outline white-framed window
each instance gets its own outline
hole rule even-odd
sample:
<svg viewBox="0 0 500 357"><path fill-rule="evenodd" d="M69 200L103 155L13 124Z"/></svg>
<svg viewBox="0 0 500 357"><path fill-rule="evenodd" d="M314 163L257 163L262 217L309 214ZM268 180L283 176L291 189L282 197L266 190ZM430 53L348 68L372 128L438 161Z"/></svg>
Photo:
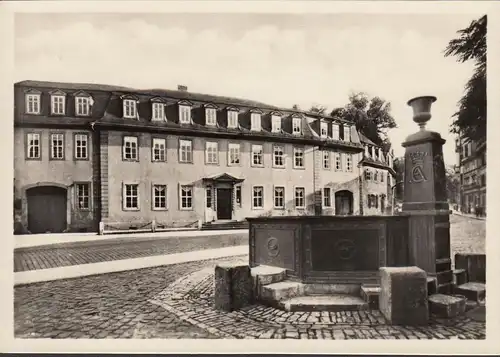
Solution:
<svg viewBox="0 0 500 357"><path fill-rule="evenodd" d="M158 102L153 102L152 105L152 114L153 112L152 119L154 121L164 121L165 119L165 107L164 103Z"/></svg>
<svg viewBox="0 0 500 357"><path fill-rule="evenodd" d="M295 207L298 208L304 208L305 206L305 188L303 187L296 187L295 190Z"/></svg>
<svg viewBox="0 0 500 357"><path fill-rule="evenodd" d="M137 104L136 100L130 99L124 99L123 102L123 117L126 118L137 118L137 110L136 106Z"/></svg>
<svg viewBox="0 0 500 357"><path fill-rule="evenodd" d="M330 152L325 150L323 152L323 168L329 170L331 167L331 163Z"/></svg>
<svg viewBox="0 0 500 357"><path fill-rule="evenodd" d="M236 187L235 185L235 194L236 204L238 207L242 207L242 189L241 185L237 185Z"/></svg>
<svg viewBox="0 0 500 357"><path fill-rule="evenodd" d="M293 118L292 121L292 133L298 135L299 133L300 135L302 131L301 129L302 119L300 118Z"/></svg>
<svg viewBox="0 0 500 357"><path fill-rule="evenodd" d="M252 153L252 165L255 166L263 166L263 146L261 145L252 145L251 151Z"/></svg>
<svg viewBox="0 0 500 357"><path fill-rule="evenodd" d="M167 209L167 185L161 184L154 184L152 189L153 203L153 210L163 210Z"/></svg>
<svg viewBox="0 0 500 357"><path fill-rule="evenodd" d="M261 114L257 113L251 113L251 130L254 131L260 131L261 129Z"/></svg>
<svg viewBox="0 0 500 357"><path fill-rule="evenodd" d="M86 134L75 134L74 146L75 150L75 159L85 160L88 159L88 135Z"/></svg>
<svg viewBox="0 0 500 357"><path fill-rule="evenodd" d="M123 159L126 160L138 160L138 138L134 136L125 136L123 139Z"/></svg>
<svg viewBox="0 0 500 357"><path fill-rule="evenodd" d="M367 167L365 170L365 180L371 180L371 172Z"/></svg>
<svg viewBox="0 0 500 357"><path fill-rule="evenodd" d="M304 168L304 149L302 148L295 148L293 149L294 153L294 168Z"/></svg>
<svg viewBox="0 0 500 357"><path fill-rule="evenodd" d="M53 133L55 134L51 134L51 153L50 158L55 160L59 160L64 159L64 134L60 133Z"/></svg>
<svg viewBox="0 0 500 357"><path fill-rule="evenodd" d="M180 188L180 206L181 210L189 210L193 208L193 187L188 185L181 185Z"/></svg>
<svg viewBox="0 0 500 357"><path fill-rule="evenodd" d="M377 182L378 180L378 172L376 169L374 173L373 181Z"/></svg>
<svg viewBox="0 0 500 357"><path fill-rule="evenodd" d="M51 98L51 114L56 115L64 115L65 113L65 96L61 95L52 95Z"/></svg>
<svg viewBox="0 0 500 357"><path fill-rule="evenodd" d="M284 167L285 165L285 157L284 146L278 145L274 145L273 150L273 163L274 167Z"/></svg>
<svg viewBox="0 0 500 357"><path fill-rule="evenodd" d="M41 95L39 94L26 94L26 113L29 114L40 114L40 101Z"/></svg>
<svg viewBox="0 0 500 357"><path fill-rule="evenodd" d="M253 208L263 208L264 193L264 189L263 186L254 186L252 189L252 194Z"/></svg>
<svg viewBox="0 0 500 357"><path fill-rule="evenodd" d="M340 171L342 170L342 160L341 153L337 152L334 153L335 161L335 170Z"/></svg>
<svg viewBox="0 0 500 357"><path fill-rule="evenodd" d="M274 189L274 208L284 208L285 202L285 187L280 186L276 186Z"/></svg>
<svg viewBox="0 0 500 357"><path fill-rule="evenodd" d="M281 132L281 122L282 118L280 116L276 115L272 115L271 119L272 123L272 131L273 133L277 133Z"/></svg>
<svg viewBox="0 0 500 357"><path fill-rule="evenodd" d="M77 116L89 116L90 114L90 98L88 97L79 96L75 97L75 111Z"/></svg>
<svg viewBox="0 0 500 357"><path fill-rule="evenodd" d="M139 188L138 184L124 184L123 187L123 209L126 210L139 210Z"/></svg>
<svg viewBox="0 0 500 357"><path fill-rule="evenodd" d="M191 163L193 162L192 147L192 140L180 139L179 142L179 162L186 163Z"/></svg>
<svg viewBox="0 0 500 357"><path fill-rule="evenodd" d="M320 134L321 138L327 138L328 136L328 123L326 122L321 122L320 125Z"/></svg>
<svg viewBox="0 0 500 357"><path fill-rule="evenodd" d="M230 166L235 165L239 165L240 163L240 144L233 143L229 143L228 148L228 165Z"/></svg>
<svg viewBox="0 0 500 357"><path fill-rule="evenodd" d="M152 156L153 162L165 162L166 160L166 139L162 138L153 138L152 147Z"/></svg>
<svg viewBox="0 0 500 357"><path fill-rule="evenodd" d="M352 172L353 164L353 159L352 154L347 154L349 153L345 154L346 160L346 171L348 172Z"/></svg>
<svg viewBox="0 0 500 357"><path fill-rule="evenodd" d="M326 207L331 207L331 188L327 187L326 186L323 190L323 206Z"/></svg>
<svg viewBox="0 0 500 357"><path fill-rule="evenodd" d="M187 105L179 105L179 122L182 124L190 124L191 122L191 107Z"/></svg>
<svg viewBox="0 0 500 357"><path fill-rule="evenodd" d="M38 133L28 133L27 136L27 155L26 155L28 159L37 159L41 158L41 149L40 134Z"/></svg>
<svg viewBox="0 0 500 357"><path fill-rule="evenodd" d="M380 175L380 182L383 183L384 181L384 172L381 172Z"/></svg>
<svg viewBox="0 0 500 357"><path fill-rule="evenodd" d="M238 128L238 111L234 110L228 110L227 115L228 113L228 128Z"/></svg>
<svg viewBox="0 0 500 357"><path fill-rule="evenodd" d="M206 150L205 148L206 162L208 164L218 164L218 143L216 142L206 142Z"/></svg>
<svg viewBox="0 0 500 357"><path fill-rule="evenodd" d="M78 209L79 210L89 210L90 208L90 183L77 183L78 184L75 184L76 205Z"/></svg>
<svg viewBox="0 0 500 357"><path fill-rule="evenodd" d="M332 123L332 138L335 140L339 140L340 138L340 132L339 125L335 123Z"/></svg>
<svg viewBox="0 0 500 357"><path fill-rule="evenodd" d="M211 126L215 126L217 121L216 118L216 109L214 108L205 108L206 124L207 125Z"/></svg>
<svg viewBox="0 0 500 357"><path fill-rule="evenodd" d="M344 125L343 130L343 135L344 139L342 140L349 142L351 141L351 128L348 126Z"/></svg>

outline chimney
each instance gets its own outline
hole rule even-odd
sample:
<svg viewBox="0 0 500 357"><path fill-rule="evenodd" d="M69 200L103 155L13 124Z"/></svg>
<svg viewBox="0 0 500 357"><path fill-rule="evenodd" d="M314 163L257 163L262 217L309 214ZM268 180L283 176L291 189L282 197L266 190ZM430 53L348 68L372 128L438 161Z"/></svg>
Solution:
<svg viewBox="0 0 500 357"><path fill-rule="evenodd" d="M184 85L178 85L177 89L179 90L177 91L181 91L186 92L188 91L188 87Z"/></svg>

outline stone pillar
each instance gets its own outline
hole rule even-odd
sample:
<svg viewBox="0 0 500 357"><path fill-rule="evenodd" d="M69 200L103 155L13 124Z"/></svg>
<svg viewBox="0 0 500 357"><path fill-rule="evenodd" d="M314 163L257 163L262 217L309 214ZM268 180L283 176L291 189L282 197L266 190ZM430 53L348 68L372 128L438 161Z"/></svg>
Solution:
<svg viewBox="0 0 500 357"><path fill-rule="evenodd" d="M314 165L313 177L314 197L314 215L322 215L323 211L322 191L323 189L321 185L321 174L323 166L323 148L319 147L314 147L313 151Z"/></svg>
<svg viewBox="0 0 500 357"><path fill-rule="evenodd" d="M428 275L436 277L438 282L438 292L446 293L450 291L453 275L451 269L450 244L449 206L447 202L445 169L444 165L442 147L445 142L438 133L426 130L424 125L431 117L430 110L431 104L437 99L434 97L418 97L409 101L408 105L412 106L414 111L414 121L419 124L420 129L417 133L410 135L402 145L405 149L404 196L403 200L402 215L409 215L409 246L410 264L417 266L426 271Z"/></svg>

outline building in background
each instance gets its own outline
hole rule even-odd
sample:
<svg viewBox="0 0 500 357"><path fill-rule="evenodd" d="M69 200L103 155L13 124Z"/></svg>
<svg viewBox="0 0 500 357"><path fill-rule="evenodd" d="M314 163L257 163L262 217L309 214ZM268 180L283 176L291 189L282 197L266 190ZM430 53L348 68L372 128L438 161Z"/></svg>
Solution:
<svg viewBox="0 0 500 357"><path fill-rule="evenodd" d="M15 84L15 112L14 205L17 230L35 233L74 231L96 231L101 221L111 229L139 229L154 223L157 228L180 227L217 222L242 221L247 217L269 215L317 215L384 214L391 179L392 156L385 154L371 142L362 141L353 123L295 109L284 109L249 100L192 93L182 86L175 90L141 90L107 85L24 81Z"/></svg>

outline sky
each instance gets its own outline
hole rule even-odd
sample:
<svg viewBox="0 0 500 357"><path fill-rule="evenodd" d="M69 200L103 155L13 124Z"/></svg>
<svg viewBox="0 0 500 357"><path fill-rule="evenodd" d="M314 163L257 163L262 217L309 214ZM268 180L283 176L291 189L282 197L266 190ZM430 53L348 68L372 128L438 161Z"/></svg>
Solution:
<svg viewBox="0 0 500 357"><path fill-rule="evenodd" d="M398 128L388 131L396 156L405 154L401 144L406 137L418 130L406 101L418 95L435 95L438 99L432 110L433 116L427 127L440 133L447 141L443 149L446 165L455 165L454 136L448 131L465 85L472 72L472 63L458 63L454 57L445 58L443 52L450 39L457 37L457 31L468 26L479 14L283 14L173 13L153 14L17 13L15 17L15 81L38 80L111 84L145 89L152 88L176 89L178 85L187 85L189 91L250 99L289 108L296 104L304 110L319 104L331 109L347 104L349 93L364 92L371 96L378 96L390 102Z"/></svg>

